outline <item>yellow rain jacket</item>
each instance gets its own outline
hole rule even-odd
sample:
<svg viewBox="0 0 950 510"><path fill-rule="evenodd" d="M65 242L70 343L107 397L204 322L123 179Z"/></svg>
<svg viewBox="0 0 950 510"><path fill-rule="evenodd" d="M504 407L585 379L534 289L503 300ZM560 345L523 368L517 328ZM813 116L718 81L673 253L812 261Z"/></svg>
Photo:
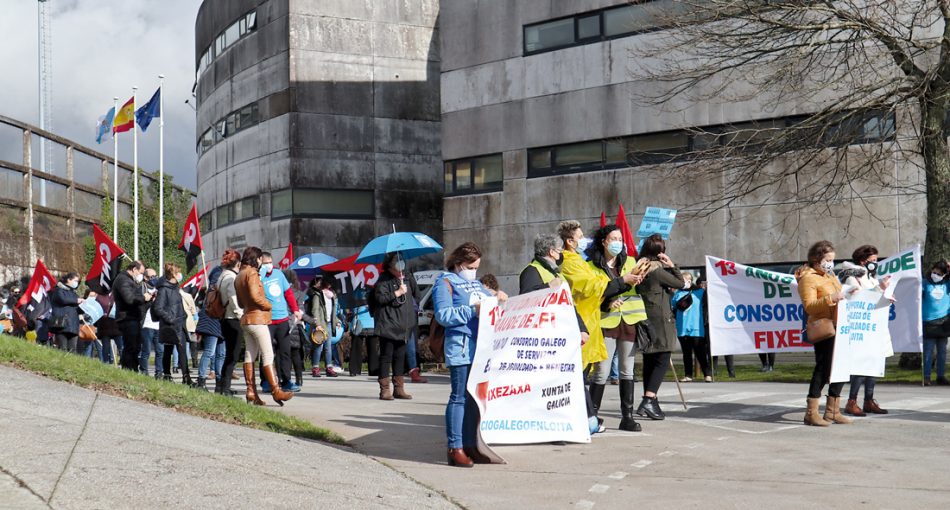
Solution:
<svg viewBox="0 0 950 510"><path fill-rule="evenodd" d="M579 254L569 251L563 251L564 260L560 267L561 273L570 285L576 309L587 327L589 335L588 342L582 347L582 362L584 366L602 361L607 359L607 351L602 331L600 327L601 319L600 307L603 293L609 282L609 278L602 272L595 272Z"/></svg>

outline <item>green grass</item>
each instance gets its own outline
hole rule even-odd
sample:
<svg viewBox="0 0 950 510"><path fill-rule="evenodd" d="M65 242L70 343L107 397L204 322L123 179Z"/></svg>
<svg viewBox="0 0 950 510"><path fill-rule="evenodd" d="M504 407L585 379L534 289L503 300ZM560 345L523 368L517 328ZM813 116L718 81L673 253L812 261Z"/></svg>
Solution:
<svg viewBox="0 0 950 510"><path fill-rule="evenodd" d="M772 372L761 373L759 364L751 365L739 365L735 367L736 379L728 378L727 371L724 363L720 362L717 373L717 380L723 381L771 382L798 383L806 384L810 382L815 364L803 363L777 363ZM889 363L885 372L885 377L877 379L877 383L915 384L920 386L922 377L920 369L910 370L898 368L895 363L892 367ZM681 379L683 376L683 366L677 364L677 374ZM667 379L672 380L671 375ZM695 380L701 381L701 377Z"/></svg>
<svg viewBox="0 0 950 510"><path fill-rule="evenodd" d="M188 387L181 384L156 380L151 377L104 364L97 360L37 345L15 337L0 334L0 363L79 386L121 397L174 409L181 412L226 423L242 425L257 429L285 434L306 439L345 444L342 438L329 430L315 426L309 422L262 407L250 405L236 398L222 396Z"/></svg>

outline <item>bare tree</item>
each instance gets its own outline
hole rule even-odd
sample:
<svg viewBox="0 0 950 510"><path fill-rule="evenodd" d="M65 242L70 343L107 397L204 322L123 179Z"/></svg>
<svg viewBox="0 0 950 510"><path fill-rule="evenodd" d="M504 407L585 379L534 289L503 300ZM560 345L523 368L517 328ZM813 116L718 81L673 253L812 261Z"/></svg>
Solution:
<svg viewBox="0 0 950 510"><path fill-rule="evenodd" d="M645 45L636 50L637 66L633 80L645 82L637 101L666 109L685 108L698 102L777 104L803 114L780 122L764 121L693 132L688 150L671 153L668 160L692 167L720 185L698 203L700 215L727 208L739 201L767 204L779 193L798 207L828 207L854 195L860 199L847 202L861 208L860 196L870 187L907 193L927 193L926 261L930 263L950 253L950 157L945 129L950 98L950 0L659 0L652 15L664 29L644 37ZM901 167L896 183L891 170L896 160Z"/></svg>

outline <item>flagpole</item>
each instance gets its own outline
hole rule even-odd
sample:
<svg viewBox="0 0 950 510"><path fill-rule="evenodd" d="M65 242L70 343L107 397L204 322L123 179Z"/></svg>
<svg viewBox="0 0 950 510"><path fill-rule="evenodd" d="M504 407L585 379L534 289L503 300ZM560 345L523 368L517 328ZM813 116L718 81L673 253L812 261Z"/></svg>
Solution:
<svg viewBox="0 0 950 510"><path fill-rule="evenodd" d="M118 179L117 158L118 150L117 133L112 129L112 134L114 145L113 176L113 230L112 235L118 244ZM113 117L118 114L118 97L114 97Z"/></svg>
<svg viewBox="0 0 950 510"><path fill-rule="evenodd" d="M202 249L201 254L202 270L205 271L204 284L206 291L208 288L209 273L207 271L207 264L205 258L205 254L203 250Z"/></svg>
<svg viewBox="0 0 950 510"><path fill-rule="evenodd" d="M160 147L159 154L159 268L164 268L164 190L163 151L163 137L164 115L163 109L164 101L163 87L164 75L160 73L159 100L159 143Z"/></svg>
<svg viewBox="0 0 950 510"><path fill-rule="evenodd" d="M137 86L132 86L133 95L132 99L133 105L132 109L133 151L133 219L134 227L133 254L135 260L139 260L139 183L137 157L137 137L135 113L136 97Z"/></svg>

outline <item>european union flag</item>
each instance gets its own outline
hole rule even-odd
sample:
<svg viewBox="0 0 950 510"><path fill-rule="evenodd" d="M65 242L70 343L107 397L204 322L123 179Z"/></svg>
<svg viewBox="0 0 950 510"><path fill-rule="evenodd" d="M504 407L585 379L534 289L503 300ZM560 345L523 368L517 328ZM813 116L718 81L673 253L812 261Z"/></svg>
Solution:
<svg viewBox="0 0 950 510"><path fill-rule="evenodd" d="M161 88L158 88L149 101L135 112L136 123L140 126L143 132L145 132L150 124L153 118L160 117L160 101Z"/></svg>

